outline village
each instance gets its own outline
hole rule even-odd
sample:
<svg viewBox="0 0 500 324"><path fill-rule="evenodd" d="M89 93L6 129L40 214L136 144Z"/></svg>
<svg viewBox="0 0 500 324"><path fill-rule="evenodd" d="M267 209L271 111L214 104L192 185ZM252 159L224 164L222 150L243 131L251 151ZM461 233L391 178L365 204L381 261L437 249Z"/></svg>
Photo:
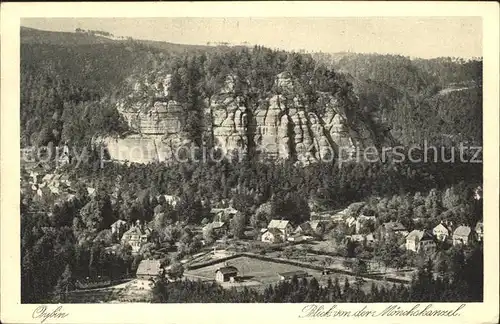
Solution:
<svg viewBox="0 0 500 324"><path fill-rule="evenodd" d="M161 240L152 221L148 223L138 220L132 223L119 218L109 227L113 243L106 247L106 253L113 254L125 246L139 262L136 271L127 278L116 279L103 276L80 278L77 282L74 298L82 300L82 295L89 294L94 297L106 291L111 293L119 300L134 300L148 293L156 280L189 280L214 281L226 288L250 287L262 290L270 284L294 278L316 278L321 285L326 285L327 281L339 276L368 290L372 282L378 285L399 284L409 284L418 267L411 262L402 262L395 266L384 266L374 255L391 242L395 242L400 253L425 259L435 258L437 251L453 247L460 248L481 242L483 237L483 223L479 222L473 227L441 220L431 230L408 228L398 221L385 222L375 226L379 222L376 216L365 212L365 202L353 203L343 209L331 211L311 212L310 220L296 225L285 219L271 219L264 228L253 228L247 224L242 239L233 236L230 224L239 211L224 201L224 207L212 208L203 225L176 224L188 228L193 234L191 245L199 246L197 250L179 253L181 249L186 250L183 242L168 243ZM35 196L56 196L64 200L71 200L75 197L69 177L60 172L38 171L29 172L29 184ZM162 212L165 207L176 209L180 197L164 194L156 198L163 203L162 207L155 208L155 215ZM180 256L178 263L173 263L169 258L170 253ZM89 197L95 196L96 188L86 187ZM481 188L477 188L474 199L482 199Z"/></svg>

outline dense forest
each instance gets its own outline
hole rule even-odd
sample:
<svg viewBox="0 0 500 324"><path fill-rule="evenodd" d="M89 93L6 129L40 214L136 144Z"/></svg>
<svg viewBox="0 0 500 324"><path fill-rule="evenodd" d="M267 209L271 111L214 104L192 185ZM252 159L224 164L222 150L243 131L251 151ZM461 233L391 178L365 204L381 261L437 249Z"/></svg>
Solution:
<svg viewBox="0 0 500 324"><path fill-rule="evenodd" d="M388 55L344 53L342 54L316 54L314 58L339 71L348 74L359 98L359 108L370 113L374 113L381 119L389 124L394 137L404 144L420 142L425 139L430 143L453 145L461 141L477 144L482 144L482 59L468 60L452 58L414 59L398 55Z"/></svg>

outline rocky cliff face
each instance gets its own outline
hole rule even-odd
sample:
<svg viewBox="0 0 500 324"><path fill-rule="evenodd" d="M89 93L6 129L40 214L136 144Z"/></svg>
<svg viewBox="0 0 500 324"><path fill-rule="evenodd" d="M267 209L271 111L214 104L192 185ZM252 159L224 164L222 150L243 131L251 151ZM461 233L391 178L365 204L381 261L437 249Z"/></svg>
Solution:
<svg viewBox="0 0 500 324"><path fill-rule="evenodd" d="M210 138L212 144L226 151L238 150L247 153L252 144L256 152L273 159L291 158L304 163L331 159L332 155L352 155L357 146L372 145L371 133L367 125L360 120L350 120L336 98L326 93L319 93L319 99L323 113L319 113L302 103L297 91L294 87L294 80L286 73L280 73L275 80L274 91L254 109L243 105L244 100L235 93L235 75L227 76L224 86L211 98L210 103L205 102L204 113L204 130L205 138ZM151 140L155 151L174 150L180 145L187 143L182 132L184 122L183 118L183 104L169 99L171 80L171 75L154 76L153 82L142 81L135 84L134 89L129 98L141 98L132 104L122 101L117 107L132 128L137 134L124 139L108 142L112 158L118 158L112 151L120 147L120 143L135 138L141 138L140 146ZM149 154L138 162L147 162L152 159L169 160L167 153Z"/></svg>

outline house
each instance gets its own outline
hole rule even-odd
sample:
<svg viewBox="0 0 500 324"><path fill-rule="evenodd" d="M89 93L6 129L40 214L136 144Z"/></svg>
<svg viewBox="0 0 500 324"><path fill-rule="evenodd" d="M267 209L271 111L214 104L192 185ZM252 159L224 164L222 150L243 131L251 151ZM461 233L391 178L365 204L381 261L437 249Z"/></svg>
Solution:
<svg viewBox="0 0 500 324"><path fill-rule="evenodd" d="M87 192L89 196L90 197L96 196L95 195L96 190L95 188L87 187Z"/></svg>
<svg viewBox="0 0 500 324"><path fill-rule="evenodd" d="M381 225L380 230L383 237L387 238L392 234L398 235L400 236L404 236L408 235L408 232L406 228L399 222L388 222Z"/></svg>
<svg viewBox="0 0 500 324"><path fill-rule="evenodd" d="M223 212L224 216L228 217L232 217L231 218L235 216L238 212L238 210L237 210L230 206L230 207L224 209Z"/></svg>
<svg viewBox="0 0 500 324"><path fill-rule="evenodd" d="M351 227L355 225L356 223L356 218L352 216L351 216L347 218L345 222L348 227Z"/></svg>
<svg viewBox="0 0 500 324"><path fill-rule="evenodd" d="M203 232L207 231L207 230L211 229L214 236L219 237L225 236L229 228L227 223L225 222L219 221L215 221L213 222L208 224L203 227Z"/></svg>
<svg viewBox="0 0 500 324"><path fill-rule="evenodd" d="M225 282L232 281L236 280L238 273L238 271L236 267L232 266L227 266L226 264L226 266L218 268L215 272L215 280L218 282Z"/></svg>
<svg viewBox="0 0 500 324"><path fill-rule="evenodd" d="M481 200L483 196L483 190L481 186L479 186L474 189L474 199L477 200Z"/></svg>
<svg viewBox="0 0 500 324"><path fill-rule="evenodd" d="M173 207L177 207L175 206L180 202L180 198L176 196L170 195L168 195L164 194L166 195L161 195L157 197L157 200L160 200L162 196L164 198L167 204Z"/></svg>
<svg viewBox="0 0 500 324"><path fill-rule="evenodd" d="M69 176L67 175L62 175L60 179L60 182L66 186L68 187L71 186L71 181Z"/></svg>
<svg viewBox="0 0 500 324"><path fill-rule="evenodd" d="M70 158L69 154L65 153L64 153L59 157L58 161L59 165L65 165L70 163Z"/></svg>
<svg viewBox="0 0 500 324"><path fill-rule="evenodd" d="M49 173L47 174L43 177L41 181L47 183L51 181L52 181L52 180L54 176L54 174Z"/></svg>
<svg viewBox="0 0 500 324"><path fill-rule="evenodd" d="M330 216L330 218L331 222L336 223L341 223L343 222L346 215L343 210Z"/></svg>
<svg viewBox="0 0 500 324"><path fill-rule="evenodd" d="M212 208L210 212L214 217L214 219L221 221L224 219L226 221L233 218L238 212L237 210L232 207L229 207L225 208Z"/></svg>
<svg viewBox="0 0 500 324"><path fill-rule="evenodd" d="M325 230L325 222L320 220L314 220L309 222L311 229L316 233L320 232L324 232Z"/></svg>
<svg viewBox="0 0 500 324"><path fill-rule="evenodd" d="M228 224L225 222L218 221L210 223L212 224L212 229L215 235L220 236L222 236L226 234L228 230Z"/></svg>
<svg viewBox="0 0 500 324"><path fill-rule="evenodd" d="M478 242L483 240L483 222L478 222L475 227L475 230Z"/></svg>
<svg viewBox="0 0 500 324"><path fill-rule="evenodd" d="M366 235L365 240L366 238L366 245L371 246L375 243L375 238L373 234L374 233L369 233L371 234Z"/></svg>
<svg viewBox="0 0 500 324"><path fill-rule="evenodd" d="M122 244L129 244L132 248L132 253L137 253L140 249L143 244L147 243L151 234L151 230L148 228L138 224L133 226L127 231L123 235L121 239Z"/></svg>
<svg viewBox="0 0 500 324"><path fill-rule="evenodd" d="M48 188L52 194L57 195L59 195L60 194L60 190L59 190L58 186L49 185Z"/></svg>
<svg viewBox="0 0 500 324"><path fill-rule="evenodd" d="M309 276L308 273L302 270L296 270L298 271L293 271L278 273L280 280L289 280L293 278L294 277L300 278L304 278Z"/></svg>
<svg viewBox="0 0 500 324"><path fill-rule="evenodd" d="M364 242L365 238L363 235L359 234L355 234L353 235L349 235L345 237L346 244L348 242L355 242L360 243Z"/></svg>
<svg viewBox="0 0 500 324"><path fill-rule="evenodd" d="M161 264L160 260L142 260L139 264L136 272L136 276L138 279L145 280L155 279L159 276L164 276L164 269Z"/></svg>
<svg viewBox="0 0 500 324"><path fill-rule="evenodd" d="M59 164L62 165L69 164L70 162L70 150L68 146L68 145L65 144L62 148L62 152L58 160ZM56 149L59 153L60 148L61 147L56 148ZM55 154L59 155L58 153Z"/></svg>
<svg viewBox="0 0 500 324"><path fill-rule="evenodd" d="M36 184L38 179L39 173L35 171L30 171L29 177L32 179L28 181L30 182L28 183L32 184Z"/></svg>
<svg viewBox="0 0 500 324"><path fill-rule="evenodd" d="M310 222L307 222L303 223L298 226L297 227L293 233L296 234L310 235L313 231L312 227Z"/></svg>
<svg viewBox="0 0 500 324"><path fill-rule="evenodd" d="M450 235L450 231L446 225L442 222L433 228L432 232L438 241L445 241Z"/></svg>
<svg viewBox="0 0 500 324"><path fill-rule="evenodd" d="M362 221L375 221L376 219L377 218L373 215L366 215L362 214L360 215L359 215L358 219Z"/></svg>
<svg viewBox="0 0 500 324"><path fill-rule="evenodd" d="M410 251L418 252L422 250L425 251L433 251L436 249L436 245L433 236L429 233L425 231L418 230L414 230L410 232L406 238L406 242L405 246L407 250L412 250Z"/></svg>
<svg viewBox="0 0 500 324"><path fill-rule="evenodd" d="M125 231L127 227L127 222L123 220L119 219L111 225L111 232L119 238L121 237L121 236Z"/></svg>
<svg viewBox="0 0 500 324"><path fill-rule="evenodd" d="M105 247L104 249L105 253L110 254L117 254L120 248L120 244L113 244L113 245Z"/></svg>
<svg viewBox="0 0 500 324"><path fill-rule="evenodd" d="M279 230L282 234L284 238L285 241L287 237L287 236L291 234L293 232L293 228L289 220L271 220L267 228L270 229L274 228Z"/></svg>
<svg viewBox="0 0 500 324"><path fill-rule="evenodd" d="M356 234L359 233L362 227L362 223L358 217L355 222L355 232Z"/></svg>
<svg viewBox="0 0 500 324"><path fill-rule="evenodd" d="M472 231L470 227L466 226L460 226L455 229L455 230L452 237L453 243L454 246L461 245L466 245L471 241L472 237Z"/></svg>
<svg viewBox="0 0 500 324"><path fill-rule="evenodd" d="M46 183L41 183L43 184L36 184L32 185L32 190L36 191L37 196L42 197L47 197L51 195L52 193L52 192L46 185Z"/></svg>
<svg viewBox="0 0 500 324"><path fill-rule="evenodd" d="M262 242L273 243L277 243L284 242L285 238L283 234L279 229L275 228L269 228L262 234L261 239Z"/></svg>

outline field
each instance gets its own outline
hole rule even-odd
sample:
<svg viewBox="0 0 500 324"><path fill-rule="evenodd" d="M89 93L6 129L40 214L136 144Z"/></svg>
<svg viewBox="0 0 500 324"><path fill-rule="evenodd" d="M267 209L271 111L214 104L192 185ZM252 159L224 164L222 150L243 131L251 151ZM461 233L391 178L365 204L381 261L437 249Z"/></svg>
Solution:
<svg viewBox="0 0 500 324"><path fill-rule="evenodd" d="M67 298L66 302L71 303L99 303L106 302L115 303L138 302L149 302L152 296L149 281L134 279L133 280L113 286L98 289L76 290L69 292Z"/></svg>
<svg viewBox="0 0 500 324"><path fill-rule="evenodd" d="M279 282L279 277L277 273L284 272L301 270L307 272L310 276L309 278L315 277L319 281L320 285L326 285L328 278L334 280L337 276L342 285L346 276L352 285L355 281L355 277L341 274L335 274L323 275L320 271L298 266L270 261L262 260L246 256L240 256L226 262L229 265L238 268L238 276L243 278L243 282L233 283L223 283L222 286L226 288L249 286L260 289L264 289L269 285ZM215 277L215 271L219 268L224 266L224 262L213 264L198 269L185 271L184 276L188 279L192 280L213 281ZM372 280L365 280L362 290L370 289ZM374 281L379 284L386 284L381 281Z"/></svg>

